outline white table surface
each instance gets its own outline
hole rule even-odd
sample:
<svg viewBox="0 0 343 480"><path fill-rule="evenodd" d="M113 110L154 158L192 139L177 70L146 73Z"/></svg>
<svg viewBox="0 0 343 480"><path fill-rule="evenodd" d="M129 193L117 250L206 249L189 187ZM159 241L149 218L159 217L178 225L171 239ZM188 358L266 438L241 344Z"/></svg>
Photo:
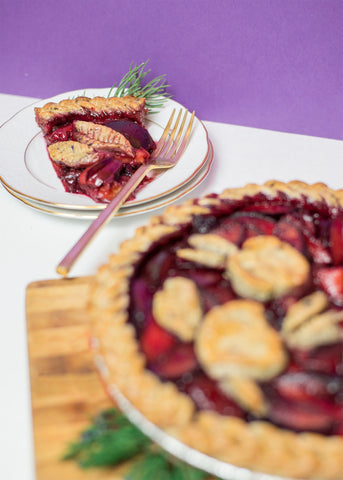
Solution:
<svg viewBox="0 0 343 480"><path fill-rule="evenodd" d="M25 314L25 291L28 284L34 281L58 278L55 269L57 263L81 235L89 224L89 220L71 220L48 215L35 210L23 204L0 187L0 201L3 225L0 237L0 283L1 289L0 350L0 478L8 480L31 480L35 479L31 419ZM239 186L249 182L261 183L269 179L276 179L286 181L296 179L312 183L321 181L334 188L343 188L343 142L339 141L235 126L211 122L204 122L213 145L215 154L212 168L206 180L188 196L198 196L212 192L220 192L226 187ZM98 266L105 261L110 253L115 251L122 240L132 235L135 229L146 222L151 215L162 211L158 210L152 213L113 220L96 238L72 270L72 277L93 274ZM19 110L35 101L31 98L0 94L0 125Z"/></svg>

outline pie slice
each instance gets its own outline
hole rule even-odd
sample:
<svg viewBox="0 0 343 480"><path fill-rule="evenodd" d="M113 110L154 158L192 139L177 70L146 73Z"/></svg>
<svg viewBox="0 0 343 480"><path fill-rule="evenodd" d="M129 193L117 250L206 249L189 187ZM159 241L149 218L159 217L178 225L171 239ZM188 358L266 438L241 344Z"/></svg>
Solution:
<svg viewBox="0 0 343 480"><path fill-rule="evenodd" d="M35 118L44 135L48 150L49 157L56 172L67 192L85 194L97 202L106 203L111 201L140 165L148 162L151 154L155 148L155 143L144 125L146 114L145 99L127 96L118 98L114 97L109 98L97 97L93 98L81 97L63 100L58 103L50 102L40 108L35 108Z"/></svg>
<svg viewBox="0 0 343 480"><path fill-rule="evenodd" d="M146 418L187 445L206 454L239 467L289 478L314 479L343 479L343 256L343 191L334 191L322 184L309 185L297 181L286 183L270 181L261 186L252 184L169 207L162 216L153 218L130 239L123 243L118 253L99 269L92 288L90 309L93 335L92 347L102 380L108 389L114 384Z"/></svg>

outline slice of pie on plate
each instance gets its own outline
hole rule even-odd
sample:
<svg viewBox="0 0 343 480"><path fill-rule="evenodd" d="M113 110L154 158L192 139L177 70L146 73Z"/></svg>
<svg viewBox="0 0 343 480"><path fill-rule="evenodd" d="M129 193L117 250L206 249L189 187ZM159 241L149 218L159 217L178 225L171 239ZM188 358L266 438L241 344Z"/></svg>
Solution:
<svg viewBox="0 0 343 480"><path fill-rule="evenodd" d="M96 202L107 203L111 201L140 165L148 162L151 154L155 148L155 144L148 131L144 126L146 115L145 99L126 96L109 98L99 97L90 98L84 97L63 100L57 103L50 102L41 107L35 107L35 118L44 135L50 160L66 191L72 193L86 194Z"/></svg>
<svg viewBox="0 0 343 480"><path fill-rule="evenodd" d="M297 181L286 183L270 181L261 186L253 184L169 207L162 216L154 217L131 238L122 244L118 254L111 256L108 263L100 267L93 281L90 307L93 337L92 346L101 377L109 390L113 384L150 421L185 444L216 459L257 472L291 478L314 479L343 479L343 191L334 191L322 184L309 185Z"/></svg>

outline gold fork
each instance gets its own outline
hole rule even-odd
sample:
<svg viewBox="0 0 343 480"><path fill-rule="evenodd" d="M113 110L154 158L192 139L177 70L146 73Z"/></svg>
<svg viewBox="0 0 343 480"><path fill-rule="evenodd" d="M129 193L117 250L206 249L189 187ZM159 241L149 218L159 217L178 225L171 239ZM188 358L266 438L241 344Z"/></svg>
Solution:
<svg viewBox="0 0 343 480"><path fill-rule="evenodd" d="M188 143L192 128L194 117L194 110L186 128L186 120L189 112L185 110L182 118L182 110L181 108L173 127L172 124L175 113L174 109L165 128L161 137L157 143L156 148L149 160L149 163L140 166L116 196L91 224L86 231L61 261L56 268L57 273L63 276L67 276L71 268L77 259L94 237L100 230L113 216L128 197L136 188L150 171L154 169L169 169L175 165L183 153ZM182 120L180 125L181 116Z"/></svg>

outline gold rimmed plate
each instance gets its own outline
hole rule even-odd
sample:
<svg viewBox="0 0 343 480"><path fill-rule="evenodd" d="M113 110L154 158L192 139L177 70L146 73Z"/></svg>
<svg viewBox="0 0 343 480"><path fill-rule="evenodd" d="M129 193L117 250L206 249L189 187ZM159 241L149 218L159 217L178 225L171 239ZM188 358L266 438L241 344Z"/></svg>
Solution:
<svg viewBox="0 0 343 480"><path fill-rule="evenodd" d="M126 208L121 208L115 216L116 217L131 216L150 212L159 208L163 208L175 201L180 199L198 187L206 178L209 173L213 160L213 149L211 143L209 143L209 151L205 163L187 184L174 191L155 200L138 205L134 205ZM22 203L40 212L65 218L70 218L92 220L96 218L99 214L99 210L87 210L67 209L52 205L46 205L21 195L12 189L7 184L3 182L3 186L8 192Z"/></svg>
<svg viewBox="0 0 343 480"><path fill-rule="evenodd" d="M28 201L59 209L87 211L100 210L106 207L106 204L100 204L83 195L72 194L65 191L50 162L43 136L35 121L34 107L42 106L48 102L57 102L65 98L72 98L79 95L93 96L108 96L109 88L104 89L84 89L64 93L48 99L39 101L21 110L3 125L0 129L0 149L1 153L0 162L1 181L7 189ZM210 147L207 131L202 122L195 117L192 135L187 149L176 166L160 175L138 192L135 199L128 201L122 208L136 207L169 195L187 185L200 170L208 159ZM168 99L160 112L147 116L147 127L153 139L158 139L161 135L173 108L185 108L174 100Z"/></svg>

